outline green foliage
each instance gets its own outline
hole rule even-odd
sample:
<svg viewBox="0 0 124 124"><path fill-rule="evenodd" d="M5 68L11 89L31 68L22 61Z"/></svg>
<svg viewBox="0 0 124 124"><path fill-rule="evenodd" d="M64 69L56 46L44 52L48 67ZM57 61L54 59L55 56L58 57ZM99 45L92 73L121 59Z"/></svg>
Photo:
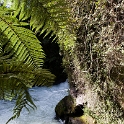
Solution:
<svg viewBox="0 0 124 124"><path fill-rule="evenodd" d="M14 14L14 16L20 15L19 16L19 20L25 20L29 18L30 18L30 27L31 25L32 29L35 29L35 32L39 31L39 29L43 28L43 29L41 33L43 33L45 30L49 35L50 31L54 31L54 33L61 27L63 27L67 25L69 19L67 15L68 15L67 10L67 3L65 3L65 1L60 0L54 1L56 0L34 0L20 0L22 1L15 0L12 4L12 8L16 10ZM60 9L61 7L62 11Z"/></svg>
<svg viewBox="0 0 124 124"><path fill-rule="evenodd" d="M14 110L14 115L7 123L11 120L19 116L22 109L24 107L28 108L29 106L33 108L35 107L30 95L28 92L28 88L34 85L43 85L48 86L52 84L54 79L54 75L52 75L47 69L42 69L45 56L40 42L35 35L38 34L45 34L44 38L51 33L51 38L54 34L56 40L57 38L59 43L62 50L73 51L75 37L74 33L70 33L69 26L72 22L70 16L70 11L68 7L68 2L61 0L12 0L4 0L0 7L0 39L1 37L0 44L0 90L0 98L5 99L12 100L16 97L16 104Z"/></svg>
<svg viewBox="0 0 124 124"><path fill-rule="evenodd" d="M35 85L43 85L48 86L52 85L54 79L54 75L53 75L48 71L44 69L34 69L33 65L25 64L22 62L12 61L11 59L9 60L0 60L0 98L2 99L11 100L16 99L16 105L15 105L13 114L14 114L8 121L8 122L16 117L19 117L21 110L25 107L28 111L30 106L32 108L36 107L33 102L29 93L28 92L28 88L30 88ZM2 57L3 59L3 56Z"/></svg>
<svg viewBox="0 0 124 124"><path fill-rule="evenodd" d="M66 50L71 50L73 46L74 48L74 42L75 38L74 31L72 34L72 30L70 33L69 27L72 23L73 22L70 15L70 9L68 5L68 2L61 0L34 0L23 0L17 1L19 0L14 0L11 5L10 8L14 10L13 17L18 17L20 21L23 21L28 20L31 28L35 33L41 33L39 34L45 33L45 35L44 37L48 35L52 30L52 32L51 36L56 35L55 39L58 38L59 43L62 49L64 48Z"/></svg>
<svg viewBox="0 0 124 124"><path fill-rule="evenodd" d="M32 100L30 95L28 92L28 88L30 88L35 85L40 85L51 86L54 81L55 76L51 74L48 70L44 69L41 68L43 64L44 53L40 44L34 33L30 30L23 27L24 26L29 24L22 22L21 22L16 18L11 16L12 12L11 10L3 7L0 7L0 57L0 99L11 100L16 99L16 104L13 112L13 116L9 119L7 123L11 120L17 117L19 117L21 110L25 107L28 111L29 107L34 108L36 107Z"/></svg>
<svg viewBox="0 0 124 124"><path fill-rule="evenodd" d="M10 55L17 58L17 60L21 61L25 61L30 64L32 64L36 67L42 67L43 63L44 54L41 46L40 43L33 32L30 30L23 27L22 28L22 24L18 19L11 16L11 12L8 11L11 9L7 9L3 7L0 7L0 28L2 33L7 37L6 41L3 42L5 49L4 47L4 52L9 53L9 57Z"/></svg>

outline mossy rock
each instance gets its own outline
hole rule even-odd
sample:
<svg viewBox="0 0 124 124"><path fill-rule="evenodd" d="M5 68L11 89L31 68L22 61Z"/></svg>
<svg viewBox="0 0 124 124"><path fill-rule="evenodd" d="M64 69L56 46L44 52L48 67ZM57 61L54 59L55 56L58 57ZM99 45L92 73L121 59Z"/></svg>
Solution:
<svg viewBox="0 0 124 124"><path fill-rule="evenodd" d="M71 95L67 95L69 96L66 96L57 104L55 108L56 116L56 117L61 119L62 120L66 120L66 119L70 114L71 113L74 111L75 103L73 97Z"/></svg>
<svg viewBox="0 0 124 124"><path fill-rule="evenodd" d="M95 124L95 120L90 116L88 115L84 115L79 118L82 120L83 124Z"/></svg>
<svg viewBox="0 0 124 124"><path fill-rule="evenodd" d="M110 78L114 81L119 85L121 82L123 85L124 81L124 66L123 65L121 66L112 67L112 69L110 71Z"/></svg>
<svg viewBox="0 0 124 124"><path fill-rule="evenodd" d="M82 116L73 118L69 118L69 120L68 124L95 124L95 120L90 116L88 115L84 115Z"/></svg>
<svg viewBox="0 0 124 124"><path fill-rule="evenodd" d="M72 124L70 123L75 124L84 124L82 120L83 119L77 118L80 117L84 114L83 108L84 110L84 105L82 104L80 104L76 106L75 101L71 95L67 96L66 96L56 105L55 109L56 115L56 119L62 119L60 120L65 121L65 124Z"/></svg>

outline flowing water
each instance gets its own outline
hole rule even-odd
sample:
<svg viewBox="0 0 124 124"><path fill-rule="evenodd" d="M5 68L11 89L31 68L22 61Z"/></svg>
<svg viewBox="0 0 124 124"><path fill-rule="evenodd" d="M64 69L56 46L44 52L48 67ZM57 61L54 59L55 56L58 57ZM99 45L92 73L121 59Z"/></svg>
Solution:
<svg viewBox="0 0 124 124"><path fill-rule="evenodd" d="M16 119L9 122L9 124L60 124L60 122L54 119L55 115L54 109L56 105L64 96L68 95L68 89L69 87L67 81L57 85L53 86L48 88L49 87L36 87L29 89L29 91L32 97L34 102L37 107L37 109L33 110L30 111L30 113L26 110L24 108L19 118ZM11 102L3 100L0 100L0 124L5 124L7 121L12 115L14 104L15 104L14 101Z"/></svg>

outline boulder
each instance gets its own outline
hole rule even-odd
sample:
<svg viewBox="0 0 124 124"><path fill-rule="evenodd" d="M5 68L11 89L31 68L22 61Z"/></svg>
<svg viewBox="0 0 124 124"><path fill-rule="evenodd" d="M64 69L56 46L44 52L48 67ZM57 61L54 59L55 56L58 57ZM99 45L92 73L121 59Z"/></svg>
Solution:
<svg viewBox="0 0 124 124"><path fill-rule="evenodd" d="M60 119L66 124L84 124L82 119L80 118L77 117L81 117L84 113L83 108L84 110L84 105L82 104L80 104L76 106L75 103L75 102L72 96L70 94L69 96L65 96L56 106L55 109L56 115L56 119Z"/></svg>
<svg viewBox="0 0 124 124"><path fill-rule="evenodd" d="M56 118L59 119L63 120L67 120L71 112L72 113L74 110L75 103L73 97L71 95L67 95L69 96L66 96L57 104L55 108Z"/></svg>

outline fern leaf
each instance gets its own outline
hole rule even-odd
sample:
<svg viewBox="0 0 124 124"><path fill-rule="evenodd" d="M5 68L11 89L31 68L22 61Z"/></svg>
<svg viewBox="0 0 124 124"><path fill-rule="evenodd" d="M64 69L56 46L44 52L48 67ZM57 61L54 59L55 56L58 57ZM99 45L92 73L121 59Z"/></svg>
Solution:
<svg viewBox="0 0 124 124"><path fill-rule="evenodd" d="M28 29L21 27L19 27L15 26L15 22L14 21L14 25L11 20L13 20L13 18L9 17L9 18L5 16L1 15L0 16L0 28L2 31L4 35L5 33L6 37L7 35L8 41L6 45L6 51L11 50L9 49L10 47L14 49L14 51L9 51L13 56L17 56L18 60L21 61L25 60L28 63L32 64L36 67L41 67L43 63L43 58L45 57L41 46L40 43L40 42L32 31Z"/></svg>
<svg viewBox="0 0 124 124"><path fill-rule="evenodd" d="M19 90L16 102L16 104L13 110L13 116L8 120L6 124L12 120L19 117L21 112L23 108L27 108L25 109L29 110L28 107L31 107L32 109L36 108L35 104L33 102L29 93L28 94L28 89L23 85L22 84L22 88L21 91L19 87Z"/></svg>
<svg viewBox="0 0 124 124"><path fill-rule="evenodd" d="M20 0L19 7L14 13L14 17L19 16L19 19L22 20L28 19L30 23L30 26L35 33L43 34L44 32L45 36L44 37L48 35L51 31L52 32L51 35L56 35L56 36L58 39L60 45L60 49L61 48L70 51L70 52L73 51L74 44L76 37L74 31L70 31L69 28L70 26L73 22L73 20L71 20L71 12L68 3L64 0L34 0ZM65 46L63 47L61 47L61 46Z"/></svg>
<svg viewBox="0 0 124 124"><path fill-rule="evenodd" d="M31 65L26 64L22 62L20 62L9 60L4 60L0 59L0 98L10 100L14 100L12 99L16 98L16 104L13 110L13 116L9 119L7 123L12 120L18 117L19 117L20 113L24 107L25 108L28 110L29 110L29 108L33 108L32 109L36 108L35 104L34 104L30 95L28 91L28 88L34 86L35 84L38 85L45 85L50 86L54 80L54 75L53 75L48 71L44 69L33 69L35 68Z"/></svg>
<svg viewBox="0 0 124 124"><path fill-rule="evenodd" d="M49 32L53 31L54 34L56 34L57 30L58 30L62 27L67 25L69 22L69 16L67 2L66 2L62 0L56 0L58 1L52 0L34 0L30 0L30 2L27 0L21 0L21 2L19 4L20 7L16 11L14 16L15 16L19 15L19 19L22 20L24 20L30 17L30 25L32 28L33 30L34 28L36 33L42 29L42 33L43 33L47 30Z"/></svg>

